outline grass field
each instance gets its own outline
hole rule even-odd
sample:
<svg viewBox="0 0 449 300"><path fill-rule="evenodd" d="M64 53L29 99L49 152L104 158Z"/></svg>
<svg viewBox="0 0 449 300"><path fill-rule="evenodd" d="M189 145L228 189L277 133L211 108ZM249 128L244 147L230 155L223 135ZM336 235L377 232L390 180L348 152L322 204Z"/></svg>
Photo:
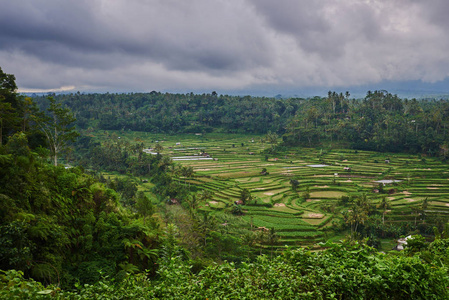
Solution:
<svg viewBox="0 0 449 300"><path fill-rule="evenodd" d="M131 143L138 141L143 142L146 148L154 147L156 141L164 147L162 154L186 159L175 163L193 167L196 176L190 179L180 178L181 181L213 193L213 198L207 203L202 203L201 209L214 211L230 209L243 189L248 189L254 199L243 207L243 220L257 227L275 228L279 238L279 245L289 244L310 245L327 238L332 238L329 231L333 220L341 219L341 215L338 211L330 212L329 207L336 206L342 196L355 197L365 193L374 204L380 203L382 197L387 196L391 203L391 207L385 216L386 223L405 221L412 222L419 218L417 209L426 197L429 203L426 212L427 216L449 217L449 165L431 158L422 159L416 155L333 149L296 148L273 155L263 152L273 146L261 141L261 136L253 135L219 134L205 134L159 135L137 132L114 132L122 139ZM383 187L385 194L375 192L379 187L378 180L391 180L399 182L386 183ZM94 136L101 141L111 137L112 132L99 132ZM296 192L292 191L290 182L293 178L300 182ZM205 153L212 159L198 160L200 153ZM140 187L146 191L150 186ZM263 168L268 173L262 174Z"/></svg>

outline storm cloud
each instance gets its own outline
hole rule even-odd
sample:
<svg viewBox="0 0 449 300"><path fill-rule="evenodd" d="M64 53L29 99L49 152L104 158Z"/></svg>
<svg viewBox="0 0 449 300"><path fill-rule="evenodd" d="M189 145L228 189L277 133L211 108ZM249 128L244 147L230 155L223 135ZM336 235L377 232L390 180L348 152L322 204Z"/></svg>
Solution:
<svg viewBox="0 0 449 300"><path fill-rule="evenodd" d="M288 88L355 86L384 81L408 81L439 82L449 77L449 5L443 0L425 2L412 0L375 1L344 0L340 1L271 0L196 0L186 1L164 0L87 0L71 1L49 0L24 0L18 1L0 0L0 65L5 72L15 74L20 90L65 90L126 92L160 90L165 91L216 90L222 92L271 87Z"/></svg>

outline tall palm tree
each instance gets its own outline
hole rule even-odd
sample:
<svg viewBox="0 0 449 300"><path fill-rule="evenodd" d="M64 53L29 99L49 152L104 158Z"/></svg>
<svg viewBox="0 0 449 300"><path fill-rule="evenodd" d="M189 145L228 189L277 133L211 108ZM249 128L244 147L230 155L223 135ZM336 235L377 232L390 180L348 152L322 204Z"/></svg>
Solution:
<svg viewBox="0 0 449 300"><path fill-rule="evenodd" d="M383 210L382 217L382 222L384 225L384 220L386 212L390 207L390 202L385 195L382 199L382 200L377 207Z"/></svg>

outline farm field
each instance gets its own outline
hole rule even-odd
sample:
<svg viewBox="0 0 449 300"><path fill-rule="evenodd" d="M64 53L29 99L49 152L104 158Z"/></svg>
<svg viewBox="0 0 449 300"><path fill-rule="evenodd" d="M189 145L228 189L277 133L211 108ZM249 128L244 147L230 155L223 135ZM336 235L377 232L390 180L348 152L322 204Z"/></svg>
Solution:
<svg viewBox="0 0 449 300"><path fill-rule="evenodd" d="M231 210L240 197L241 190L247 189L251 193L252 199L242 206L242 219L246 221L248 226L265 230L274 228L279 238L277 242L278 246L289 245L312 245L340 234L334 230L340 224L344 222L342 213L348 210L340 205L342 197L356 198L365 193L375 207L386 197L390 202L390 207L385 213L385 224L393 224L401 222L418 223L433 220L447 221L449 216L449 169L447 164L431 158L405 154L382 153L341 149L292 148L272 154L267 154L272 145L262 140L263 136L253 135L223 134L208 134L158 135L135 132L114 132L115 136L131 143L140 141L149 149L159 142L163 147L162 154L170 156L176 163L193 167L194 176L190 178L177 178L182 182L196 187L201 190L210 190L213 195L209 201L201 204L200 209L207 211ZM96 132L95 137L101 141L111 137L112 132ZM293 192L291 180L298 180L297 190ZM425 198L428 204L424 211L419 211ZM427 217L424 221L422 213Z"/></svg>

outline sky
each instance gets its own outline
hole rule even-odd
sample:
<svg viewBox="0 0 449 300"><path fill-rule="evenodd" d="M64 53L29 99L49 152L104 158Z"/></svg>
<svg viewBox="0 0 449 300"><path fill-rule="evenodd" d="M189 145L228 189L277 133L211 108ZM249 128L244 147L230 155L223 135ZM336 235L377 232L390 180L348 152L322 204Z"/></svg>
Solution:
<svg viewBox="0 0 449 300"><path fill-rule="evenodd" d="M446 0L421 1L417 0L319 0L188 0L0 0L0 66L6 74L15 74L19 92L146 92L150 91L207 93L264 95L317 93L330 90L350 90L358 91L387 88L405 92L421 91L449 93L449 6Z"/></svg>

